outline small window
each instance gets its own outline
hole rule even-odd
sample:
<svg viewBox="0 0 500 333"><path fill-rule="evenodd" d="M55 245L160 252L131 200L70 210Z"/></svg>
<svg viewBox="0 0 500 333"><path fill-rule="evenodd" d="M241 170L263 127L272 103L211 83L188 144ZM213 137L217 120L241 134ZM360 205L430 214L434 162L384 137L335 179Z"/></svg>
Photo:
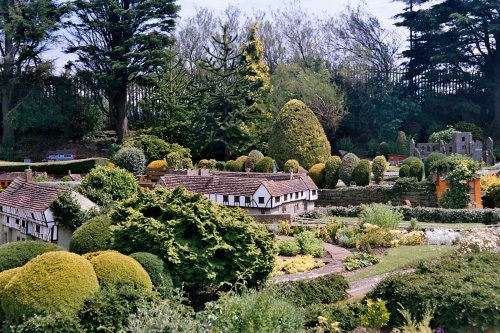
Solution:
<svg viewBox="0 0 500 333"><path fill-rule="evenodd" d="M258 198L259 204L264 204L264 197L260 197Z"/></svg>
<svg viewBox="0 0 500 333"><path fill-rule="evenodd" d="M228 202L229 200L228 196L226 195L224 195L223 198L223 202Z"/></svg>
<svg viewBox="0 0 500 333"><path fill-rule="evenodd" d="M312 193L312 195L316 195L317 194L317 190L313 190Z"/></svg>
<svg viewBox="0 0 500 333"><path fill-rule="evenodd" d="M275 197L275 201L276 203L280 203L281 199L281 197Z"/></svg>
<svg viewBox="0 0 500 333"><path fill-rule="evenodd" d="M22 225L21 223L22 227L24 227L26 226L26 221L22 220Z"/></svg>
<svg viewBox="0 0 500 333"><path fill-rule="evenodd" d="M3 206L0 206L0 212L3 212Z"/></svg>
<svg viewBox="0 0 500 333"><path fill-rule="evenodd" d="M251 201L251 197L245 197L245 203L249 204Z"/></svg>
<svg viewBox="0 0 500 333"><path fill-rule="evenodd" d="M304 191L301 192L301 197L304 197Z"/></svg>
<svg viewBox="0 0 500 333"><path fill-rule="evenodd" d="M33 220L35 220L35 216L34 213L31 213L31 216Z"/></svg>
<svg viewBox="0 0 500 333"><path fill-rule="evenodd" d="M432 151L435 152L436 151L436 147L434 146L433 145Z"/></svg>
<svg viewBox="0 0 500 333"><path fill-rule="evenodd" d="M19 219L16 219L16 224L19 224Z"/></svg>
<svg viewBox="0 0 500 333"><path fill-rule="evenodd" d="M20 241L21 240L20 236L17 236L17 241Z"/></svg>
<svg viewBox="0 0 500 333"><path fill-rule="evenodd" d="M464 146L463 144L462 149L466 150L467 148L465 144Z"/></svg>
<svg viewBox="0 0 500 333"><path fill-rule="evenodd" d="M464 137L462 137L462 142L465 142L466 138Z"/></svg>
<svg viewBox="0 0 500 333"><path fill-rule="evenodd" d="M299 194L297 191L295 194L295 199L298 199L299 195Z"/></svg>
<svg viewBox="0 0 500 333"><path fill-rule="evenodd" d="M234 201L235 203L239 203L240 201L240 197L238 196L234 196Z"/></svg>
<svg viewBox="0 0 500 333"><path fill-rule="evenodd" d="M35 231L38 233L40 233L40 226L38 225L35 226Z"/></svg>
<svg viewBox="0 0 500 333"><path fill-rule="evenodd" d="M449 152L452 152L452 147L449 147Z"/></svg>
<svg viewBox="0 0 500 333"><path fill-rule="evenodd" d="M288 199L288 195L287 193L284 197L284 201L287 201Z"/></svg>

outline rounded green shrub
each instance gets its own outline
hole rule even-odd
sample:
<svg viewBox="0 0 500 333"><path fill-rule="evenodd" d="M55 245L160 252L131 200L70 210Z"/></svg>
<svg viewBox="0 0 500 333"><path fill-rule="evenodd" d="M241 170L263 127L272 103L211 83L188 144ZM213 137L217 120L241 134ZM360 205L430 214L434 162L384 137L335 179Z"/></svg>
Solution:
<svg viewBox="0 0 500 333"><path fill-rule="evenodd" d="M312 166L309 171L309 175L314 182L318 188L324 188L325 186L325 173L326 175L325 168L325 164L323 163L319 163Z"/></svg>
<svg viewBox="0 0 500 333"><path fill-rule="evenodd" d="M177 169L182 168L182 161L183 157L177 152L170 152L166 157L167 165L170 167Z"/></svg>
<svg viewBox="0 0 500 333"><path fill-rule="evenodd" d="M366 186L370 184L371 178L371 166L369 161L367 160L361 160L354 170L353 173L354 179L356 183L357 186Z"/></svg>
<svg viewBox="0 0 500 333"><path fill-rule="evenodd" d="M327 188L331 188L331 189L335 188L338 182L340 173L340 169L342 162L341 158L338 156L332 156L327 159L327 160L325 164L325 184Z"/></svg>
<svg viewBox="0 0 500 333"><path fill-rule="evenodd" d="M399 177L401 178L406 177L410 177L410 167L408 165L404 164L402 165L401 166L399 172Z"/></svg>
<svg viewBox="0 0 500 333"><path fill-rule="evenodd" d="M492 202L494 207L496 208L500 208L500 186L499 184L495 184L491 186L490 186L486 194L487 194L487 197L490 198L491 202Z"/></svg>
<svg viewBox="0 0 500 333"><path fill-rule="evenodd" d="M263 157L256 166L255 168L255 172L266 173L272 173L274 170L274 160L270 157Z"/></svg>
<svg viewBox="0 0 500 333"><path fill-rule="evenodd" d="M191 158L190 150L179 145L175 143L171 144L154 135L148 135L142 134L129 138L125 141L123 146L128 147L135 147L141 149L144 153L148 164L149 162L156 160L161 160L165 158L169 153L176 152L183 158Z"/></svg>
<svg viewBox="0 0 500 333"><path fill-rule="evenodd" d="M113 201L119 201L133 196L138 192L139 188L138 184L133 174L121 168L111 168L103 166L98 166L85 176L83 178L80 187L80 192L97 204L101 206L109 205Z"/></svg>
<svg viewBox="0 0 500 333"><path fill-rule="evenodd" d="M264 157L264 155L258 150L252 150L248 155L248 157L245 162L245 167L244 165L245 170L250 169L250 171L253 171L257 165Z"/></svg>
<svg viewBox="0 0 500 333"><path fill-rule="evenodd" d="M409 157L404 160L403 159L402 165L408 165L410 167L413 162L419 160L419 158L415 157Z"/></svg>
<svg viewBox="0 0 500 333"><path fill-rule="evenodd" d="M300 165L307 169L311 168L315 163L325 162L331 153L331 149L330 144L318 119L310 109L302 102L298 100L290 100L282 109L278 111L271 131L269 142L269 153L277 162L280 169L286 160L290 159L294 159L298 161Z"/></svg>
<svg viewBox="0 0 500 333"><path fill-rule="evenodd" d="M25 316L29 317L35 314L48 314L60 312L72 313L78 311L86 299L99 289L97 277L92 266L89 261L79 255L67 252L60 251L45 253L33 259L24 266L18 272L5 287L2 295L1 304L8 322L16 323Z"/></svg>
<svg viewBox="0 0 500 333"><path fill-rule="evenodd" d="M343 157L339 173L339 178L343 181L346 186L350 186L351 181L354 180L354 174L353 176L354 171L358 164L359 164L360 160L355 154L349 153Z"/></svg>
<svg viewBox="0 0 500 333"><path fill-rule="evenodd" d="M140 290L152 290L152 281L145 269L134 259L128 256L122 254L116 251L101 251L96 253L92 253L85 255L92 265L97 276L101 288L111 288L123 285L131 285Z"/></svg>
<svg viewBox="0 0 500 333"><path fill-rule="evenodd" d="M284 256L295 256L301 253L301 249L296 239L282 239L278 241L279 255Z"/></svg>
<svg viewBox="0 0 500 333"><path fill-rule="evenodd" d="M16 267L18 268L14 268L0 272L0 324L1 322L2 324L5 319L5 318L1 305L2 294L5 287L10 281L19 271L22 267Z"/></svg>
<svg viewBox="0 0 500 333"><path fill-rule="evenodd" d="M248 158L247 156L239 156L235 161L236 165L238 166L238 170L235 171L245 171L245 165Z"/></svg>
<svg viewBox="0 0 500 333"><path fill-rule="evenodd" d="M390 147L388 143L386 142L381 142L379 145L379 153L387 158L390 153Z"/></svg>
<svg viewBox="0 0 500 333"><path fill-rule="evenodd" d="M298 161L293 159L290 159L285 162L283 170L285 171L283 172L290 173L288 172L298 173L298 168L299 170L300 165Z"/></svg>
<svg viewBox="0 0 500 333"><path fill-rule="evenodd" d="M111 222L109 216L98 216L85 223L77 229L75 231L72 236L69 249L73 252L80 254L105 250L109 249L111 238Z"/></svg>
<svg viewBox="0 0 500 333"><path fill-rule="evenodd" d="M224 171L226 168L226 162L224 161L217 161L216 164L216 169L219 171Z"/></svg>
<svg viewBox="0 0 500 333"><path fill-rule="evenodd" d="M114 155L113 160L116 166L124 169L128 171L137 176L144 173L146 163L146 159L144 154L142 150L138 148L132 147L126 147L122 148Z"/></svg>
<svg viewBox="0 0 500 333"><path fill-rule="evenodd" d="M209 161L206 159L201 159L198 163L198 168L207 169L209 168Z"/></svg>
<svg viewBox="0 0 500 333"><path fill-rule="evenodd" d="M173 286L172 278L166 268L165 264L163 260L157 256L153 254L145 252L137 252L130 255L134 259L139 262L149 275L153 284L153 286L160 290L163 294L171 294Z"/></svg>
<svg viewBox="0 0 500 333"><path fill-rule="evenodd" d="M372 166L373 178L376 184L379 184L383 182L384 178L384 174L387 168L387 162L385 157L381 155L374 158Z"/></svg>
<svg viewBox="0 0 500 333"><path fill-rule="evenodd" d="M325 251L322 240L315 237L314 233L310 231L304 231L294 236L301 250L301 254L310 255L314 257L322 257Z"/></svg>
<svg viewBox="0 0 500 333"><path fill-rule="evenodd" d="M22 266L32 259L39 255L47 252L60 251L64 251L63 248L55 244L39 241L25 241L23 242L13 242L0 245L0 272Z"/></svg>
<svg viewBox="0 0 500 333"><path fill-rule="evenodd" d="M420 160L416 160L412 162L410 166L410 177L414 178L418 181L421 181L424 177L424 165L422 161Z"/></svg>
<svg viewBox="0 0 500 333"><path fill-rule="evenodd" d="M425 175L428 176L430 175L430 171L431 169L432 163L445 159L447 157L443 154L438 152L434 152L430 154L429 155L424 161L424 163Z"/></svg>
<svg viewBox="0 0 500 333"><path fill-rule="evenodd" d="M63 182L68 182L72 181L72 178L68 175L67 175L61 178L62 183Z"/></svg>
<svg viewBox="0 0 500 333"><path fill-rule="evenodd" d="M237 162L233 160L230 160L225 163L225 169L228 171L236 172L240 172L239 166Z"/></svg>

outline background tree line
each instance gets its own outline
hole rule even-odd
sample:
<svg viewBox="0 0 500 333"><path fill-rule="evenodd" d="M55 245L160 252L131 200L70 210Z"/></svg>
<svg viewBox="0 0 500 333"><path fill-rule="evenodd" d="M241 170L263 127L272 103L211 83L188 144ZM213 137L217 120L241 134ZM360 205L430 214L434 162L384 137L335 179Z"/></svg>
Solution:
<svg viewBox="0 0 500 333"><path fill-rule="evenodd" d="M146 0L77 0L64 5L48 0L24 1L8 0L0 5L1 64L3 127L3 145L13 141L14 134L51 132L56 127L62 128L78 116L89 124L104 123L104 127L115 129L120 143L131 128L154 134L192 149L194 157L231 158L253 149L266 151L268 135L273 116L289 99L300 99L313 110L323 126L332 146L342 150L353 145L367 148L382 141L395 141L399 130L424 141L431 133L461 121L473 122L495 136L500 135L500 56L496 46L500 38L497 1L406 1L410 6L399 17L399 25L411 30L411 50L394 28L386 27L363 6L349 7L334 17L318 17L310 12L298 1L289 2L280 9L243 15L237 7L229 6L221 14L199 7L192 17L177 18L179 8L174 1ZM41 59L41 52L61 34L56 47L77 55L79 60L67 65L66 81L80 84L73 94L58 88L50 93L43 89L52 78L50 63ZM72 98L60 98L74 107L41 101L59 94ZM127 94L132 88L139 89L141 97L134 101ZM81 126L90 136L96 129L92 126ZM6 53L12 43L23 46ZM29 27L35 19L46 24ZM30 82L34 89L15 89L28 86L23 82ZM39 118L47 121L30 122L26 120Z"/></svg>

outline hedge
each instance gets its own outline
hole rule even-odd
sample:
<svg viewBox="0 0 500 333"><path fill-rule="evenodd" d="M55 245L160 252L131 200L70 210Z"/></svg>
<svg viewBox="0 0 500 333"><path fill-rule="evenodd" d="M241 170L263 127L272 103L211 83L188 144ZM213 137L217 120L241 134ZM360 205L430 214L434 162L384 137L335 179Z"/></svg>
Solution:
<svg viewBox="0 0 500 333"><path fill-rule="evenodd" d="M309 175L318 188L324 188L325 186L325 174L326 176L325 169L325 164L323 163L319 163L312 166L309 171Z"/></svg>
<svg viewBox="0 0 500 333"><path fill-rule="evenodd" d="M348 304L313 304L306 309L306 325L309 327L316 327L318 323L318 317L321 316L327 318L329 323L338 322L340 323L339 328L343 331L351 331L361 326L360 316L366 312L366 306L361 303L350 303Z"/></svg>
<svg viewBox="0 0 500 333"><path fill-rule="evenodd" d="M137 252L130 255L134 259L139 262L149 275L154 286L162 292L162 294L167 295L172 293L173 285L172 279L169 273L163 260L157 256L153 254L145 252Z"/></svg>
<svg viewBox="0 0 500 333"><path fill-rule="evenodd" d="M498 224L500 221L500 209L451 209L423 207L394 206L394 209L398 209L404 214L404 220L410 220L414 218L421 222L450 223L469 223ZM358 217L361 212L361 206L347 207L330 206L318 209L314 211L304 213L300 216L310 218L318 218L327 216Z"/></svg>
<svg viewBox="0 0 500 333"><path fill-rule="evenodd" d="M84 256L90 261L98 278L100 287L103 288L107 287L112 288L118 287L125 284L134 286L135 288L146 291L151 290L153 285L149 276L145 269L133 258L122 254L116 251L102 251L95 253L91 253Z"/></svg>
<svg viewBox="0 0 500 333"><path fill-rule="evenodd" d="M398 310L400 304L420 320L427 305L435 310L431 323L431 327L441 327L447 332L492 332L500 326L500 316L498 312L498 307L500 303L500 294L498 290L498 276L500 276L500 253L482 253L468 256L445 259L433 264L424 263L419 266L414 273L398 274L385 279L380 283L367 296L368 298L385 300L390 314L390 325L401 325L403 320Z"/></svg>
<svg viewBox="0 0 500 333"><path fill-rule="evenodd" d="M29 261L39 255L47 252L58 251L63 251L65 249L55 244L38 241L25 241L23 242L13 242L1 245L0 248L0 272L10 269L23 266Z"/></svg>
<svg viewBox="0 0 500 333"><path fill-rule="evenodd" d="M98 165L107 165L108 160L104 158L91 158L89 159L84 159L71 161L51 162L29 163L12 163L8 162L0 163L0 172L21 172L29 168L34 171L39 172L47 172L48 174L67 175L69 171L76 174L87 173Z"/></svg>
<svg viewBox="0 0 500 333"><path fill-rule="evenodd" d="M347 297L347 290L349 286L344 277L336 274L331 274L313 279L283 282L276 285L278 294L286 295L286 299L297 306L302 307L317 304L325 304L334 303L342 300Z"/></svg>
<svg viewBox="0 0 500 333"><path fill-rule="evenodd" d="M99 287L97 277L89 261L79 255L67 252L60 251L58 252L50 252L40 255L23 266L11 280L5 288L2 295L1 304L7 320L12 323L16 323L25 316L29 317L35 314L47 314L61 312L73 313L80 309L85 299L97 291Z"/></svg>
<svg viewBox="0 0 500 333"><path fill-rule="evenodd" d="M85 223L77 229L73 233L69 247L70 251L81 254L109 249L111 238L111 222L109 217L105 216L98 216Z"/></svg>
<svg viewBox="0 0 500 333"><path fill-rule="evenodd" d="M1 307L1 299L3 298L2 294L5 287L10 281L19 271L21 267L11 269L0 272L0 329L5 317L3 311Z"/></svg>

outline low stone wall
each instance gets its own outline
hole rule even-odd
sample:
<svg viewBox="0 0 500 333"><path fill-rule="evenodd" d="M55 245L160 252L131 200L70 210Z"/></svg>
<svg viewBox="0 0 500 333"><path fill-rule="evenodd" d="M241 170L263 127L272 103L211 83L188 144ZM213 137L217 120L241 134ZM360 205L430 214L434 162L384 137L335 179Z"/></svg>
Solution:
<svg viewBox="0 0 500 333"><path fill-rule="evenodd" d="M350 187L334 189L327 189L319 190L316 206L357 206L362 204L379 203L386 203L390 201L393 205L405 205L405 200L409 200L413 206L432 207L437 207L437 202L435 194L427 191L415 192L405 192L395 193L392 185L373 185L364 187Z"/></svg>

